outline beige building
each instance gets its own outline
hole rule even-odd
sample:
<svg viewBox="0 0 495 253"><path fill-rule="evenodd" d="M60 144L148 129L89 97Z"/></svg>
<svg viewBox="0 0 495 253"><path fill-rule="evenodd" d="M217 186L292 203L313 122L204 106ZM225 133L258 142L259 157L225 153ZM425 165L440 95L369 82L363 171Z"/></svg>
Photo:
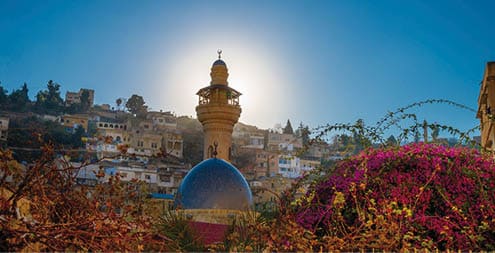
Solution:
<svg viewBox="0 0 495 253"><path fill-rule="evenodd" d="M167 153L168 155L172 155L177 157L179 158L183 158L183 141L182 136L180 133L176 132L164 132L166 133L162 133L162 147L164 147L163 151Z"/></svg>
<svg viewBox="0 0 495 253"><path fill-rule="evenodd" d="M287 178L280 175L278 175L271 177L266 177L255 180L250 182L250 185L253 192L253 200L256 205L264 203L271 203L276 204L278 199L283 191L289 189L294 181L294 179Z"/></svg>
<svg viewBox="0 0 495 253"><path fill-rule="evenodd" d="M88 128L88 124L89 118L88 120L88 115L82 114L75 114L73 115L65 115L61 116L60 121L61 125L62 125L68 128L74 129L78 126L82 126L87 133Z"/></svg>
<svg viewBox="0 0 495 253"><path fill-rule="evenodd" d="M495 126L494 122L495 118L494 116L495 112L495 62L488 62L485 69L484 75L482 81L480 92L478 100L478 109L477 116L480 120L481 146L487 151L495 151L495 145L494 147L495 137Z"/></svg>
<svg viewBox="0 0 495 253"><path fill-rule="evenodd" d="M268 135L267 149L271 151L290 151L288 152L294 151L303 147L302 140L303 139L299 138L292 134L284 134L272 132L269 132Z"/></svg>
<svg viewBox="0 0 495 253"><path fill-rule="evenodd" d="M232 138L233 128L240 116L241 110L239 99L241 93L228 86L227 78L229 74L225 62L219 58L214 62L210 72L211 80L210 85L199 90L197 94L199 97L199 104L196 108L198 119L201 123L205 134L204 143L204 160L214 156L229 161L231 160L232 146Z"/></svg>
<svg viewBox="0 0 495 253"><path fill-rule="evenodd" d="M244 156L250 160L243 167L239 166L238 168L247 180L254 180L258 178L265 177L270 177L274 176L278 174L279 168L278 166L279 156L276 152L266 151L262 149L252 148L241 148L238 152L238 156Z"/></svg>
<svg viewBox="0 0 495 253"><path fill-rule="evenodd" d="M130 135L130 142L128 152L132 154L143 156L151 156L159 154L162 150L162 137L160 134L150 131L146 131L134 130Z"/></svg>
<svg viewBox="0 0 495 253"><path fill-rule="evenodd" d="M9 122L9 118L5 117L0 117L0 141L5 142L7 141L8 136Z"/></svg>
<svg viewBox="0 0 495 253"><path fill-rule="evenodd" d="M177 129L177 118L170 112L156 112L152 111L147 113L146 118L151 121L152 124L155 128L160 129Z"/></svg>

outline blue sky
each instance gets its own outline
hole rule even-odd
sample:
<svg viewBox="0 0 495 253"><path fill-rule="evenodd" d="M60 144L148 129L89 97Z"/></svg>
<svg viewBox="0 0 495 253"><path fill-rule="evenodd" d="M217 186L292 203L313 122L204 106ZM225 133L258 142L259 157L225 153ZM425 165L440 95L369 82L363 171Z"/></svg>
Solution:
<svg viewBox="0 0 495 253"><path fill-rule="evenodd" d="M153 110L173 111L178 115L195 115L196 91L209 84L209 70L220 47L230 72L229 84L243 93L241 121L267 129L290 118L294 126L302 122L314 127L325 123L352 122L361 117L371 125L389 111L414 102L431 98L449 99L476 108L480 82L487 61L495 61L495 34L494 1L384 1L167 1L66 1L18 1L0 0L0 81L9 92L27 82L32 99L50 78L62 85L62 93L83 87L95 89L95 102L114 104L118 97L128 98L133 94L140 94ZM413 111L421 118L467 130L479 123L473 113L442 105L432 105Z"/></svg>

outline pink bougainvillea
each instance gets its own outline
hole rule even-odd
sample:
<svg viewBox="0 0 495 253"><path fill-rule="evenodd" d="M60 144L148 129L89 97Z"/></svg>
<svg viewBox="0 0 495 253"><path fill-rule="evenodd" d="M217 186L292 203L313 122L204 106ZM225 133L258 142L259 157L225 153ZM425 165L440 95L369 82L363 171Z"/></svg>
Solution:
<svg viewBox="0 0 495 253"><path fill-rule="evenodd" d="M495 250L495 165L493 157L480 154L477 150L466 148L450 148L438 145L419 143L405 146L382 149L370 149L337 164L334 171L330 172L309 188L306 196L297 203L295 215L297 223L321 237L329 236L345 238L376 230L380 220L385 220L385 224L389 224L387 234L384 238L395 237L393 249L408 248Z"/></svg>

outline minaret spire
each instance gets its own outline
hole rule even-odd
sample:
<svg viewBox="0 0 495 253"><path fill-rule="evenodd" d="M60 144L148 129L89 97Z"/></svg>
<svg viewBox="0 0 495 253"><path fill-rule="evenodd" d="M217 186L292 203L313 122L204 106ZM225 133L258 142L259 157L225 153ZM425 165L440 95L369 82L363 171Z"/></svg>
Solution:
<svg viewBox="0 0 495 253"><path fill-rule="evenodd" d="M201 89L196 93L199 97L199 103L196 109L198 119L201 123L205 132L204 147L204 159L215 157L229 161L231 153L233 127L237 123L240 116L241 110L239 103L239 98L241 93L228 86L228 69L226 64L221 58L222 49L217 49L218 58L212 65L210 74L211 78L210 85Z"/></svg>

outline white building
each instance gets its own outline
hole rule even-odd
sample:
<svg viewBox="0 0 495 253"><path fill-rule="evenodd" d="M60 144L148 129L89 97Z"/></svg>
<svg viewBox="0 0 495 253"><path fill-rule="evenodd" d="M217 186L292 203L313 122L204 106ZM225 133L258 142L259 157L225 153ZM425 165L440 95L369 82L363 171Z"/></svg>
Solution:
<svg viewBox="0 0 495 253"><path fill-rule="evenodd" d="M279 172L283 177L292 178L296 178L300 176L301 174L300 162L300 158L290 155L282 155L280 156L279 157L279 165L278 163Z"/></svg>

